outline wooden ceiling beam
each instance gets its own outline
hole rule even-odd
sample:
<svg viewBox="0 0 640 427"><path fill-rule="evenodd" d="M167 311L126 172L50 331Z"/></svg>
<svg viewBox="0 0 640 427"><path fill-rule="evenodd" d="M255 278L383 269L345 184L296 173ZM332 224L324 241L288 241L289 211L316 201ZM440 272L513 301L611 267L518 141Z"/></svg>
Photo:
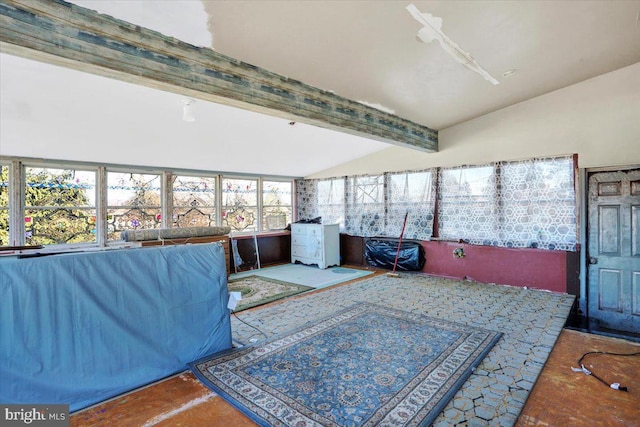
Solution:
<svg viewBox="0 0 640 427"><path fill-rule="evenodd" d="M220 54L208 48L200 48L148 29L59 0L0 0L0 51L7 53L133 83L258 112L427 152L438 151L438 133L427 127L286 77Z"/></svg>

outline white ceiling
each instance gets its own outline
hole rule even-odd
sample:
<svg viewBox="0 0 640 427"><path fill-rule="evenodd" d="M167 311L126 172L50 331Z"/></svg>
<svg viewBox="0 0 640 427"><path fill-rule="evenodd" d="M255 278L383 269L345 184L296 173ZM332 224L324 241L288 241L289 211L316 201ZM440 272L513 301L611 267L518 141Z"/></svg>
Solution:
<svg viewBox="0 0 640 427"><path fill-rule="evenodd" d="M421 25L404 9L411 1L152 1L103 1L73 0L78 4L201 46L212 46L216 51L355 100L383 106L398 115L439 130L473 118L640 61L640 1L469 1L415 1L416 7L443 19L442 31L501 82L495 86L456 62L435 42L426 45L415 40ZM291 176L306 176L386 148L386 144L301 124L290 126L287 121L198 100L195 124L181 121L181 96L5 55L0 55L0 154L181 168ZM519 72L505 79L502 72L514 68Z"/></svg>

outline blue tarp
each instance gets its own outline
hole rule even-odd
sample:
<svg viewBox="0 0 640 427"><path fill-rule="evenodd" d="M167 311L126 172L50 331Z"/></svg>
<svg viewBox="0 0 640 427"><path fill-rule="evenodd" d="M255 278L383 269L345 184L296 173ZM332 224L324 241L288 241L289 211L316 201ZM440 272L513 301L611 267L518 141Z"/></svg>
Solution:
<svg viewBox="0 0 640 427"><path fill-rule="evenodd" d="M192 245L114 250L46 256L31 258L5 258L0 261L0 403L68 403L74 411L188 368L187 363L212 353L231 348L231 328L227 306L228 296L224 251L219 244Z"/></svg>

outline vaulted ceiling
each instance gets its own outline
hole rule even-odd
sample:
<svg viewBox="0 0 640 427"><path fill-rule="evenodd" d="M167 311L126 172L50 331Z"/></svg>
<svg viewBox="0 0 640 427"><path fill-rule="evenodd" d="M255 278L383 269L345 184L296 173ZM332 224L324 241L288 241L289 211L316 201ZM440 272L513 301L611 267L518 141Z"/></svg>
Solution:
<svg viewBox="0 0 640 427"><path fill-rule="evenodd" d="M458 62L435 41L425 44L415 38L422 26L405 10L411 1L105 1L73 0L78 5L187 41L352 99L374 105L408 119L439 130L640 61L640 1L530 1L508 2L478 1L414 1L418 10L442 18L442 31L500 83L495 86ZM235 172L293 176L305 176L385 148L387 144L299 123L292 127L287 120L197 100L195 124L181 121L182 96L2 54L0 58L0 154ZM518 70L508 78L502 76L507 70Z"/></svg>

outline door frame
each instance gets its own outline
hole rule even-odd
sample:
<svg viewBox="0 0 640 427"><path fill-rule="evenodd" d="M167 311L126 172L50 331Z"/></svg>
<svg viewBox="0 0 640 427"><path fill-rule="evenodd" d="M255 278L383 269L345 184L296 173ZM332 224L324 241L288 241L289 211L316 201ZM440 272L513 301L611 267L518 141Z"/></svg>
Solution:
<svg viewBox="0 0 640 427"><path fill-rule="evenodd" d="M631 165L588 168L580 168L578 176L580 192L579 193L580 198L579 207L579 240L581 249L580 252L580 268L579 281L580 279L579 311L586 321L589 322L588 279L589 271L587 261L589 250L588 228L589 216L588 206L589 200L589 178L591 174L601 172L609 172L624 171L640 169L640 164L631 164Z"/></svg>

